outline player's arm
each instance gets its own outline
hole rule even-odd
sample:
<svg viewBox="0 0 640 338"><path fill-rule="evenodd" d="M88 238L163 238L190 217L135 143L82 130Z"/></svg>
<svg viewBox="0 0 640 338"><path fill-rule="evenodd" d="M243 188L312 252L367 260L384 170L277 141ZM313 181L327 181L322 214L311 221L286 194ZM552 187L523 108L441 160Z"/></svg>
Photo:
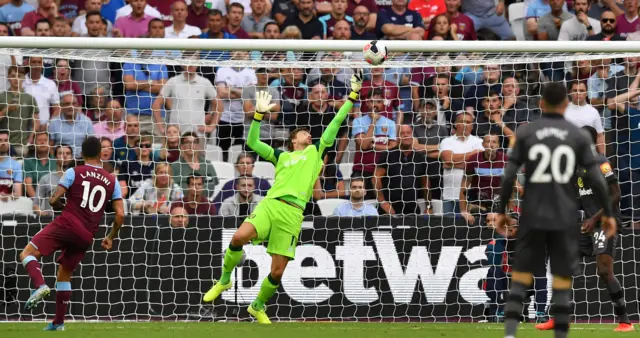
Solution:
<svg viewBox="0 0 640 338"><path fill-rule="evenodd" d="M609 191L611 198L612 208L615 210L620 201L621 197L621 191L616 176L613 171L609 162L608 161L600 164L599 168L606 181L608 185ZM584 222L582 228L583 232L591 232L597 223L604 215L604 210L602 207L598 212Z"/></svg>
<svg viewBox="0 0 640 338"><path fill-rule="evenodd" d="M319 149L320 154L324 154L325 149L332 146L344 120L346 119L354 104L359 97L359 93L362 86L363 77L363 73L362 69L355 69L351 79L351 93L349 94L347 102L344 103L323 133L319 145Z"/></svg>
<svg viewBox="0 0 640 338"><path fill-rule="evenodd" d="M74 167L66 170L64 174L54 192L50 198L49 201L50 206L56 211L62 210L64 208L65 204L62 199L68 189L73 183L75 179L75 172Z"/></svg>
<svg viewBox="0 0 640 338"><path fill-rule="evenodd" d="M275 104L271 103L272 96L266 91L260 91L256 93L256 109L248 134L246 143L248 147L255 151L260 156L276 165L278 155L273 148L260 140L260 124L265 114L271 110Z"/></svg>
<svg viewBox="0 0 640 338"><path fill-rule="evenodd" d="M115 214L111 230L103 240L102 243L102 247L106 250L110 250L112 247L112 241L117 237L121 227L124 221L124 205L120 185L115 182L114 189L112 197L112 204Z"/></svg>

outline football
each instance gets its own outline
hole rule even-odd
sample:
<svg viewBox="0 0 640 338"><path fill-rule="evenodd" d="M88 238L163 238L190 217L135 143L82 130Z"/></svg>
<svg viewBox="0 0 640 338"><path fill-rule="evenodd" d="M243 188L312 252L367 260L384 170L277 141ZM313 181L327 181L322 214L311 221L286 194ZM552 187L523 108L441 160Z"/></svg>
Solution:
<svg viewBox="0 0 640 338"><path fill-rule="evenodd" d="M364 58L369 64L374 65L379 65L383 63L387 58L387 49L385 45L379 41L373 41L370 42L364 46L363 51Z"/></svg>

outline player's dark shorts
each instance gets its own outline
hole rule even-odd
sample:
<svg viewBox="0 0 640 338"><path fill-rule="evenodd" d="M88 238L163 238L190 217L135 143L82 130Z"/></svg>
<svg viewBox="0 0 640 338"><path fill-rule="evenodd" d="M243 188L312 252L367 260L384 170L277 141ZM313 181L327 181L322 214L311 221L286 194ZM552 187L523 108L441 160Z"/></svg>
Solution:
<svg viewBox="0 0 640 338"><path fill-rule="evenodd" d="M58 250L62 250L62 254L58 258L57 262L68 270L73 271L82 260L86 252L92 245L94 235L82 225L72 220L65 219L62 217L57 217L43 229L32 238L31 244L37 248L43 256L48 256Z"/></svg>
<svg viewBox="0 0 640 338"><path fill-rule="evenodd" d="M615 258L615 250L617 245L618 239L618 235L611 238L607 239L604 234L601 230L597 230L590 234L583 233L580 237L580 252L583 257L590 257L600 255L607 255Z"/></svg>
<svg viewBox="0 0 640 338"><path fill-rule="evenodd" d="M520 227L518 230L513 270L520 272L525 272L534 273L546 270L547 257L550 261L550 270L553 275L564 277L571 277L577 273L579 254L578 240L580 233L578 226L570 229L553 231L547 230L530 229L525 227Z"/></svg>

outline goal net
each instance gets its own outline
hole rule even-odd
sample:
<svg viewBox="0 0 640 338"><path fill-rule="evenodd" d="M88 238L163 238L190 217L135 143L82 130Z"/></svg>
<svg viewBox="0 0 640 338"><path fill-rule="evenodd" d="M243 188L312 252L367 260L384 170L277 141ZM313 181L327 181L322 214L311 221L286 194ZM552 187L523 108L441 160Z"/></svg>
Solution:
<svg viewBox="0 0 640 338"><path fill-rule="evenodd" d="M620 182L623 228L616 252L615 274L622 285L631 320L638 320L638 250L640 238L633 229L638 218L640 188L640 114L638 106L640 48L634 44L569 42L562 44L503 42L386 42L390 58L380 67L371 67L363 61L361 41L287 41L100 39L100 46L84 38L0 39L0 208L2 214L0 256L0 320L43 320L54 316L54 296L30 313L22 309L33 288L17 258L24 245L54 216L47 202L64 169L80 162L80 144L89 134L102 138L104 168L116 175L125 195L128 217L112 252L104 252L97 241L75 273L69 316L76 320L247 320L246 306L256 297L262 280L270 273L270 258L264 245L245 246L246 260L233 274L234 287L213 304L203 304L202 296L220 276L223 254L237 226L251 213L275 180L275 167L244 146L259 90L269 91L275 105L260 126L260 139L274 148L287 151L292 130L306 127L315 143L347 98L353 68L366 68L362 92L325 158L325 164L306 210L295 258L289 263L276 296L269 302L267 312L275 320L392 321L475 321L499 319L508 286L514 241L496 237L492 228L497 193L508 146L518 128L540 117L540 89L549 81L565 81L570 95L571 121L595 129L599 151L608 157ZM574 282L575 320L601 322L613 320L613 307L598 277L593 258L586 258ZM526 315L544 315L551 296L545 270L539 272ZM43 258L43 272L49 285L55 286L55 257ZM509 209L516 217L524 191L519 184ZM103 237L112 217L108 214L96 237Z"/></svg>

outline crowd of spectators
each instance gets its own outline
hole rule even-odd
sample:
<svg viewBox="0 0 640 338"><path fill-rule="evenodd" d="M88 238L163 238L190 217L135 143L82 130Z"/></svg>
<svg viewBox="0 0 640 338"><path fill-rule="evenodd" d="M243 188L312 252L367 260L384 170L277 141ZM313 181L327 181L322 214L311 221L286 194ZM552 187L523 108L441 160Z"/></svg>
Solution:
<svg viewBox="0 0 640 338"><path fill-rule="evenodd" d="M257 169L259 159L248 149L242 149L254 109L255 92L268 89L275 105L265 116L259 136L272 146L286 148L290 130L307 126L315 143L345 101L351 69L330 67L343 56L332 52L309 53L212 50L197 52L131 50L136 53L195 60L237 60L238 67L173 66L154 63L118 63L88 58L81 60L15 55L0 56L0 201L24 197L33 200L33 211L40 215L52 214L46 200L64 170L81 161L80 144L89 134L102 138L104 167L118 178L130 213L171 214L180 225L187 214L247 216L272 186L273 170ZM328 214L345 215L407 214L432 213L436 201L442 214L460 214L470 223L493 209L508 148L519 127L540 117L538 93L546 81L565 81L571 98L566 117L580 126L592 126L598 134L598 151L608 156L619 171L623 197L621 210L628 215L639 207L640 171L639 149L638 58L629 58L519 65L449 66L406 68L373 68L367 72L360 98L327 156L306 215L321 215L318 201L341 198L342 202ZM0 0L0 36L199 39L311 39L500 40L516 39L517 28L530 40L640 40L640 23L637 0L570 0L526 0L520 27L512 27L507 16L509 0L397 0L376 2L371 0L31 0ZM249 68L251 60L280 60L293 64L300 59L324 61L327 67ZM472 56L443 54L437 57L443 61ZM412 54L393 53L394 59L421 57ZM235 176L219 172L233 165Z"/></svg>

